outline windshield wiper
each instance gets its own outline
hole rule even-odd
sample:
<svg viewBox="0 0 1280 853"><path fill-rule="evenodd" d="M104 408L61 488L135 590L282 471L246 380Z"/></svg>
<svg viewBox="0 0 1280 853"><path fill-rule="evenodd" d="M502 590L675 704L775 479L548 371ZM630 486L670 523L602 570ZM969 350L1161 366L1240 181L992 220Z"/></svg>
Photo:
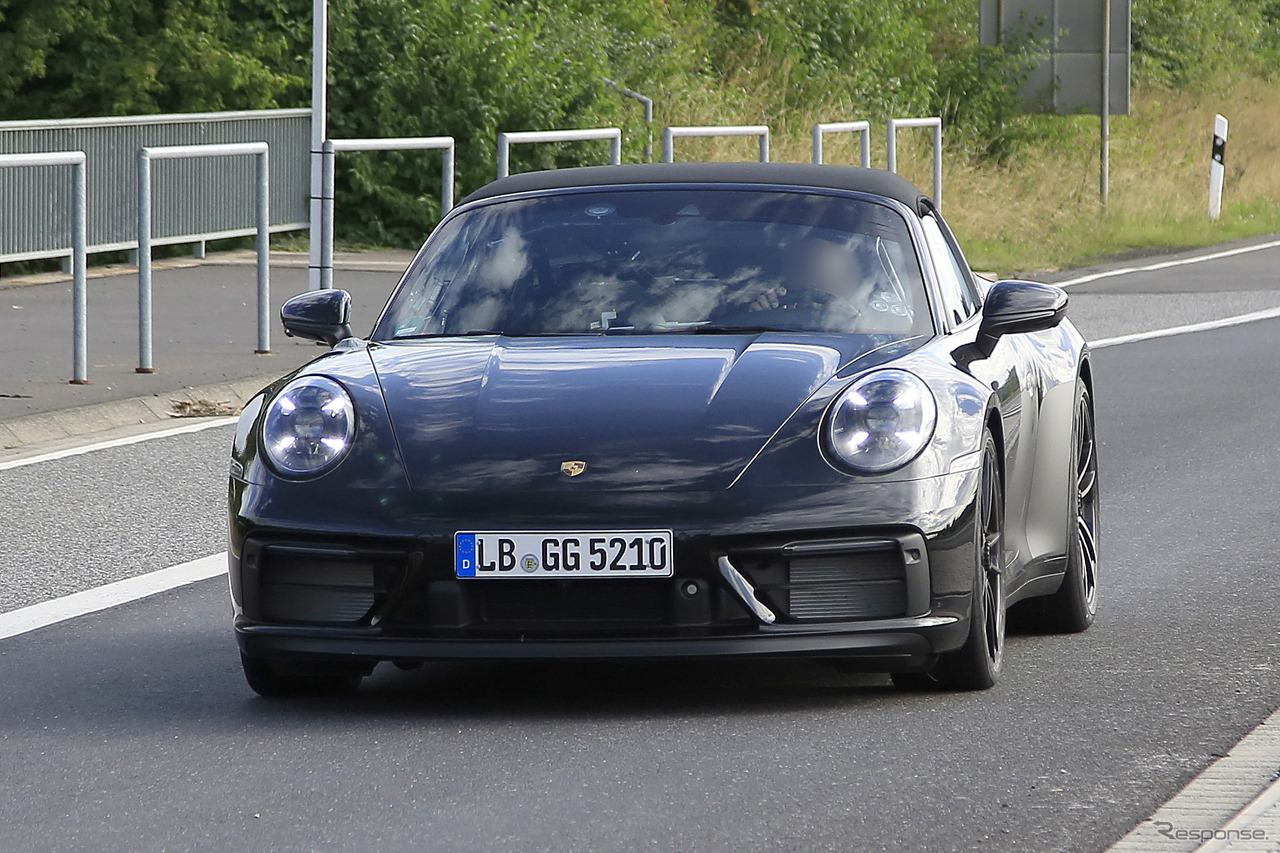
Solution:
<svg viewBox="0 0 1280 853"><path fill-rule="evenodd" d="M779 332L794 331L771 326L728 325L706 324L687 328L683 330L695 334L759 334L771 332Z"/></svg>
<svg viewBox="0 0 1280 853"><path fill-rule="evenodd" d="M453 337L487 336L501 334L497 332L484 330L473 330L465 332L444 333L440 332L421 333L398 335L393 336L391 340L395 341L425 339Z"/></svg>
<svg viewBox="0 0 1280 853"><path fill-rule="evenodd" d="M735 334L753 335L774 332L792 332L805 330L781 328L774 326L726 325L705 324L684 326L676 328L653 328L613 327L603 330L598 329L566 332L507 332L491 330L471 330L466 332L446 333L435 332L393 336L391 340L397 341L484 336L501 336L511 338L570 337L619 336L623 335L710 334L730 335Z"/></svg>
<svg viewBox="0 0 1280 853"><path fill-rule="evenodd" d="M506 332L498 330L471 330L464 332L443 332L424 333L394 336L391 340L396 341L447 338L488 336L500 336L512 338L555 337L591 335L599 334L599 332Z"/></svg>

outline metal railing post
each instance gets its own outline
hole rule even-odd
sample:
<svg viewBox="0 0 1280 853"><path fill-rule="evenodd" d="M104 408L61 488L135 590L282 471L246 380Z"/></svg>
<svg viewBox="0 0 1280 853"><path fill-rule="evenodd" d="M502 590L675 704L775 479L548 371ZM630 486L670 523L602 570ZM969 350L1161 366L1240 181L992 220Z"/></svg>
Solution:
<svg viewBox="0 0 1280 853"><path fill-rule="evenodd" d="M663 162L670 163L674 162L674 139L693 137L724 137L747 136L759 138L759 162L765 163L769 162L770 152L770 129L763 125L753 125L749 126L673 126L665 128L663 132Z"/></svg>
<svg viewBox="0 0 1280 853"><path fill-rule="evenodd" d="M322 172L322 143L328 137L327 116L328 42L329 18L328 0L312 0L311 120L309 152L309 255L308 288L313 291L321 287L322 269L318 269L320 256L323 250L323 200L321 196Z"/></svg>
<svg viewBox="0 0 1280 853"><path fill-rule="evenodd" d="M934 201L939 212L942 208L943 180L942 167L943 169L942 124L940 117L933 129L933 167Z"/></svg>
<svg viewBox="0 0 1280 853"><path fill-rule="evenodd" d="M500 132L498 136L497 168L497 172L499 179L509 175L509 147L510 145L509 134L505 132Z"/></svg>
<svg viewBox="0 0 1280 853"><path fill-rule="evenodd" d="M155 373L152 358L152 258L151 239L152 235L151 210L151 162L149 149L143 148L138 153L138 266L139 271L138 300L139 335L138 364L134 372L143 373Z"/></svg>
<svg viewBox="0 0 1280 853"><path fill-rule="evenodd" d="M138 153L138 174L139 358L138 373L154 373L152 345L152 240L151 161L159 159L167 160L252 155L257 157L256 190L257 305L258 331L256 353L269 355L269 229L269 145L265 142L205 144L178 146L142 147Z"/></svg>
<svg viewBox="0 0 1280 853"><path fill-rule="evenodd" d="M636 97L642 100L644 111L644 120L646 124L647 132L647 137L644 149L644 154L646 162L652 163L653 157L652 147L653 143L653 134L652 130L653 120L653 103L652 99L637 94Z"/></svg>
<svg viewBox="0 0 1280 853"><path fill-rule="evenodd" d="M647 139L643 148L643 155L646 162L652 162L652 154L653 134L652 130L653 116L653 100L646 96L632 89L622 86L608 78L604 78L604 82L616 90L625 97L639 102L643 108L643 114L647 132Z"/></svg>
<svg viewBox="0 0 1280 853"><path fill-rule="evenodd" d="M498 136L497 167L499 179L510 175L510 146L516 144L605 140L610 141L610 161L612 165L621 165L621 130L615 127L548 131L500 132Z"/></svg>
<svg viewBox="0 0 1280 853"><path fill-rule="evenodd" d="M860 140L860 152L861 164L863 168L870 168L870 123L866 121L856 121L852 122L824 123L816 123L813 128L813 164L823 164L823 138L826 133L858 132Z"/></svg>
<svg viewBox="0 0 1280 853"><path fill-rule="evenodd" d="M321 213L320 252L319 264L320 268L318 285L319 289L331 289L332 285L335 225L335 209L334 205L335 187L335 145L333 140L326 140L322 147Z"/></svg>
<svg viewBox="0 0 1280 853"><path fill-rule="evenodd" d="M448 136L449 144L444 150L442 166L442 183L441 214L442 218L450 212L454 206L455 174L455 148L453 138Z"/></svg>
<svg viewBox="0 0 1280 853"><path fill-rule="evenodd" d="M896 133L898 128L932 128L933 162L933 202L940 211L942 207L942 121L940 117L930 117L926 118L917 118L889 119L887 125L887 150L888 170L897 173Z"/></svg>
<svg viewBox="0 0 1280 853"><path fill-rule="evenodd" d="M73 165L73 232L72 236L73 250L73 373L72 384L88 384L87 373L87 170L86 157L82 152Z"/></svg>
<svg viewBox="0 0 1280 853"><path fill-rule="evenodd" d="M72 215L70 270L73 277L72 333L73 365L71 384L88 384L87 367L87 156L82 150L56 152L0 155L0 168L73 166L71 199Z"/></svg>
<svg viewBox="0 0 1280 853"><path fill-rule="evenodd" d="M335 245L335 184L336 152L341 151L355 152L421 150L439 150L443 151L441 203L441 217L447 215L454 205L455 161L455 139L450 136L430 137L377 138L357 139L327 139L322 146L322 195L319 288L332 289Z"/></svg>
<svg viewBox="0 0 1280 853"><path fill-rule="evenodd" d="M256 239L257 261L257 319L258 325L256 354L271 354L270 339L270 254L269 149L263 151L257 158L257 232Z"/></svg>

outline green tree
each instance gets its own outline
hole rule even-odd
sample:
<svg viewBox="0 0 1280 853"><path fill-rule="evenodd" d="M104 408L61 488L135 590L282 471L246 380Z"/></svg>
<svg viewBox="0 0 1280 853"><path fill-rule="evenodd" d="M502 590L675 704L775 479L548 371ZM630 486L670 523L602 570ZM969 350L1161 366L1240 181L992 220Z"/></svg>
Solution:
<svg viewBox="0 0 1280 853"><path fill-rule="evenodd" d="M611 4L589 0L551 4L513 0L351 0L334 4L331 13L330 133L333 137L453 135L458 142L458 186L463 195L495 178L497 133L508 131L627 125L633 159L640 145L635 115L603 81L608 76L636 86L638 68L661 71L662 33L636 7L660 12L662 4L641 1L625 14ZM343 214L338 224L342 235L384 243L416 243L439 215L436 155L413 152L343 156L339 163L338 186ZM604 142L520 147L512 152L512 171L606 163Z"/></svg>
<svg viewBox="0 0 1280 853"><path fill-rule="evenodd" d="M309 10L308 2L260 0L0 0L0 119L43 118L271 107L285 101L297 101L305 88L306 59L298 51L300 11ZM303 12L300 25L307 26L310 13Z"/></svg>

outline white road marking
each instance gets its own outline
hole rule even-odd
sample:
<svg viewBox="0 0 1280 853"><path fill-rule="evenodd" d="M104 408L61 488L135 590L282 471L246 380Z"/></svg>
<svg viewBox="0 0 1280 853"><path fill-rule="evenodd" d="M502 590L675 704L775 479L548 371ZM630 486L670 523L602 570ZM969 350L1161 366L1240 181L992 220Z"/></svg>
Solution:
<svg viewBox="0 0 1280 853"><path fill-rule="evenodd" d="M1102 279L1120 276L1138 272L1149 272L1225 258L1268 249L1280 247L1280 240L1192 257L1160 262L1147 265L1107 270L1055 283L1057 287L1066 288Z"/></svg>
<svg viewBox="0 0 1280 853"><path fill-rule="evenodd" d="M83 454L99 450L136 444L160 438L203 431L236 423L238 417L225 417L172 427L151 432L139 434L12 460L0 462L0 471L13 469L39 463Z"/></svg>
<svg viewBox="0 0 1280 853"><path fill-rule="evenodd" d="M12 637L58 623L134 601L193 583L226 574L227 570L227 553L222 552L213 555L22 608L0 614L0 640Z"/></svg>
<svg viewBox="0 0 1280 853"><path fill-rule="evenodd" d="M1263 320L1280 318L1280 307L1277 307L1215 320L1101 339L1089 342L1090 348L1097 349L1130 343L1225 328Z"/></svg>

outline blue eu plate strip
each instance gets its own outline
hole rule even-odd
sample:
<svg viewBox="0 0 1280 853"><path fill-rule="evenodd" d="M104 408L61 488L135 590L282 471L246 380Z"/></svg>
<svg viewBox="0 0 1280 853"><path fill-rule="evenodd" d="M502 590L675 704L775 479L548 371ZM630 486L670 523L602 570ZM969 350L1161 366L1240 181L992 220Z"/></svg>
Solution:
<svg viewBox="0 0 1280 853"><path fill-rule="evenodd" d="M476 538L474 534L456 534L455 539L455 562L456 578L476 578Z"/></svg>

